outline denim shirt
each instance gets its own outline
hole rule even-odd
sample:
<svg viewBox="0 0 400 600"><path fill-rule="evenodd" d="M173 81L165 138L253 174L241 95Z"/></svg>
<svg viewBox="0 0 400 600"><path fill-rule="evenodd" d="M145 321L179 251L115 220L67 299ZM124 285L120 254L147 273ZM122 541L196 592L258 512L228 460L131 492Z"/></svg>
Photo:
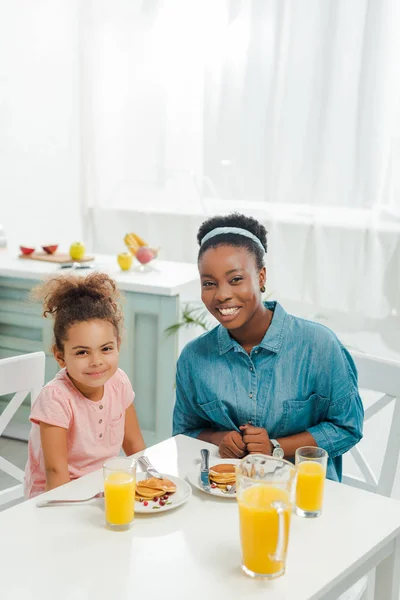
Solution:
<svg viewBox="0 0 400 600"><path fill-rule="evenodd" d="M342 455L351 449L362 437L363 407L357 385L357 373L353 360L332 331L322 325L290 315L276 302L266 302L265 306L275 313L261 344L252 348L250 356L231 336L221 324L187 344L181 354L177 363L176 398L173 419L173 433L197 437L203 429L238 431L241 425L248 423L267 429L270 438L280 438L307 431L313 436L318 446L324 448L329 454L327 477L340 482L342 474Z"/></svg>

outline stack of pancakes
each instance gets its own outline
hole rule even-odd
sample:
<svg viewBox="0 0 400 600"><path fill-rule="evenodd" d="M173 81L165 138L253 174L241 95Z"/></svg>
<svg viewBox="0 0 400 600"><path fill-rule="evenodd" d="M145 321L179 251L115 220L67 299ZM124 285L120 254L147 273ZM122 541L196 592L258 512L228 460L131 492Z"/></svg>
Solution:
<svg viewBox="0 0 400 600"><path fill-rule="evenodd" d="M154 498L158 498L167 494L173 494L176 490L176 485L169 480L164 478L160 479L154 477L150 477L152 478L142 480L137 482L136 486L136 490L135 494L136 500L153 500Z"/></svg>
<svg viewBox="0 0 400 600"><path fill-rule="evenodd" d="M227 486L230 486L234 484L236 479L235 468L235 464L218 464L210 467L209 472L209 476L211 483L215 483L217 487L223 490L227 490Z"/></svg>

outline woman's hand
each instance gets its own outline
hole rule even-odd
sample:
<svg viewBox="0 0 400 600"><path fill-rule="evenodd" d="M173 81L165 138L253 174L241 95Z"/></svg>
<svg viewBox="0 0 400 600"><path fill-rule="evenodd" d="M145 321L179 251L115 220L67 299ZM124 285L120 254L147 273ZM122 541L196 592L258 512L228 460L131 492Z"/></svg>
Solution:
<svg viewBox="0 0 400 600"><path fill-rule="evenodd" d="M260 428L247 424L240 427L240 429L242 432L243 436L242 440L246 446L247 452L250 454L255 453L259 453L267 455L271 455L271 447L272 447L268 433L265 428Z"/></svg>
<svg viewBox="0 0 400 600"><path fill-rule="evenodd" d="M245 444L240 433L236 431L230 431L225 434L220 442L219 447L219 453L222 458L240 458L244 457L247 453Z"/></svg>

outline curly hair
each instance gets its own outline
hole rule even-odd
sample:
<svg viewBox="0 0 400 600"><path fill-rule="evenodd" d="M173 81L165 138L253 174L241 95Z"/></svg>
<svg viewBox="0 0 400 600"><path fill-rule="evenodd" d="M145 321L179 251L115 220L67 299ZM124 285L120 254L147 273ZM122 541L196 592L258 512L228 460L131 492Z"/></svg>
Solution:
<svg viewBox="0 0 400 600"><path fill-rule="evenodd" d="M57 349L62 351L70 327L76 323L98 319L109 321L114 327L118 337L120 334L123 322L122 310L120 304L120 294L113 279L106 274L94 272L84 277L70 274L51 277L31 291L31 299L40 299L43 303L43 315L46 319L50 315L54 320L53 330L54 336L54 342Z"/></svg>
<svg viewBox="0 0 400 600"><path fill-rule="evenodd" d="M232 214L213 217L203 222L198 231L197 240L200 247L198 257L198 261L203 253L210 248L215 248L221 245L228 245L236 247L244 248L255 256L256 264L258 269L262 269L264 265L264 254L261 248L251 239L236 233L227 233L216 236L208 240L201 246L202 239L211 231L219 227L236 227L244 229L250 232L259 239L266 253L267 251L267 232L264 226L253 217L249 217L239 213L232 213Z"/></svg>

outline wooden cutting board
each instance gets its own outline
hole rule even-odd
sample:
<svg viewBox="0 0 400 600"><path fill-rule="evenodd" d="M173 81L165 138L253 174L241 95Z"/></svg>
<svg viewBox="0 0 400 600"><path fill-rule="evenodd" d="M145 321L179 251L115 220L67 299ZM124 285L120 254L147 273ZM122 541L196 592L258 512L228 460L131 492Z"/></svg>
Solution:
<svg viewBox="0 0 400 600"><path fill-rule="evenodd" d="M19 255L19 258L31 260L36 260L53 263L60 264L76 262L86 262L94 260L94 256L89 255L85 255L81 260L75 260L71 259L70 255L66 253L61 253L55 252L54 254L50 254L43 252L34 252L28 255L23 254Z"/></svg>

